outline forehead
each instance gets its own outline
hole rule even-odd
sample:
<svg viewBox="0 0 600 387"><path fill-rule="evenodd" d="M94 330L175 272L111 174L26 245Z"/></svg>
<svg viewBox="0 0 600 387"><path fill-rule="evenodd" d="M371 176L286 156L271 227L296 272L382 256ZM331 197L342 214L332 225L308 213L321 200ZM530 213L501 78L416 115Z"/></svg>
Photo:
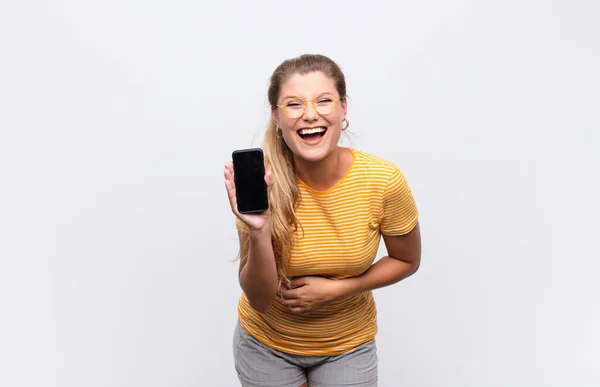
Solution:
<svg viewBox="0 0 600 387"><path fill-rule="evenodd" d="M323 73L319 71L305 74L301 74L297 73L292 76L281 85L280 97L285 98L291 96L302 97L300 98L309 99L319 94L326 93L337 94L334 80L328 77Z"/></svg>

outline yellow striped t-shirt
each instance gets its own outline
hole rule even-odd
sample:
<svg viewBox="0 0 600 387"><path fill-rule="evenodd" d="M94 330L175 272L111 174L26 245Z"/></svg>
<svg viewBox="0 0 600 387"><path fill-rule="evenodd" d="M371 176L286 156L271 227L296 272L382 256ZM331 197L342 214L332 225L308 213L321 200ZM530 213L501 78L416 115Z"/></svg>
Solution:
<svg viewBox="0 0 600 387"><path fill-rule="evenodd" d="M341 279L361 275L374 263L382 234L391 235L402 235L411 231L417 222L418 214L414 199L403 174L396 165L386 160L349 147L353 157L352 164L344 177L332 188L326 191L315 191L299 179L299 203L297 214L301 226L296 233L288 273L289 277L312 276L322 276L334 279ZM292 314L277 295L268 313L262 314L251 308L243 292L238 303L238 314L241 327L262 343L277 350L293 354L312 356L328 356L343 353L374 339L377 332L376 307L372 292L369 291L326 306L309 314L303 315ZM238 228L244 226L238 219Z"/></svg>

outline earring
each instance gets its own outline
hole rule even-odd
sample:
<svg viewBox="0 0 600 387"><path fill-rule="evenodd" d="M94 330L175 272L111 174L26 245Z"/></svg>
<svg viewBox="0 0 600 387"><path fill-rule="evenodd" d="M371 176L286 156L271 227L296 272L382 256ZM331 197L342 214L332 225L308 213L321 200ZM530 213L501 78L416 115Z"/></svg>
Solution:
<svg viewBox="0 0 600 387"><path fill-rule="evenodd" d="M283 134L281 129L277 126L276 129L276 137L280 139L284 138L283 137Z"/></svg>
<svg viewBox="0 0 600 387"><path fill-rule="evenodd" d="M342 124L341 129L342 130L344 131L345 130L349 127L349 120L345 119L344 119L341 124Z"/></svg>

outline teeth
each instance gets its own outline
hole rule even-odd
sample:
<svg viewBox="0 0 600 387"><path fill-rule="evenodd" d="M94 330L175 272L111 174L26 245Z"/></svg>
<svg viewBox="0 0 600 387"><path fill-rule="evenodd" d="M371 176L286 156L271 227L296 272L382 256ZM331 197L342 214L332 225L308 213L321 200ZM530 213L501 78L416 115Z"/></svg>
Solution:
<svg viewBox="0 0 600 387"><path fill-rule="evenodd" d="M299 131L299 134L304 135L318 133L325 132L326 129L323 127L319 127L317 128L307 129L303 129Z"/></svg>

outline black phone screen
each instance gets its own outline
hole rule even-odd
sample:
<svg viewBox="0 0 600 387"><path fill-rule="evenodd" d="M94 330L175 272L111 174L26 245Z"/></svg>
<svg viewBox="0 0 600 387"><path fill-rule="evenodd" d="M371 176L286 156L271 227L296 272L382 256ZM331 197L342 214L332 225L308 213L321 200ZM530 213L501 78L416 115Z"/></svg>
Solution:
<svg viewBox="0 0 600 387"><path fill-rule="evenodd" d="M234 172L234 180L236 191L237 208L240 213L250 213L263 212L268 209L268 204L267 187L264 178L265 173L263 151L259 148L237 150L233 152L232 157Z"/></svg>

